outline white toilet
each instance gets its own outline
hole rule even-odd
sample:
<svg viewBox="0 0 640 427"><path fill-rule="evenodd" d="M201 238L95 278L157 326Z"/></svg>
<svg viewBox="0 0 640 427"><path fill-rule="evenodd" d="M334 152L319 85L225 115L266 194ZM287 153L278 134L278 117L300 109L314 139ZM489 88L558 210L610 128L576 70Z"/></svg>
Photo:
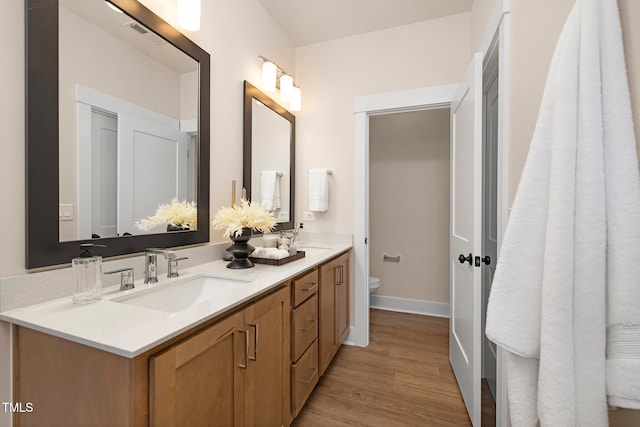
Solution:
<svg viewBox="0 0 640 427"><path fill-rule="evenodd" d="M381 282L380 278L372 276L370 276L369 279L369 291L370 295L374 294L380 287L380 282Z"/></svg>

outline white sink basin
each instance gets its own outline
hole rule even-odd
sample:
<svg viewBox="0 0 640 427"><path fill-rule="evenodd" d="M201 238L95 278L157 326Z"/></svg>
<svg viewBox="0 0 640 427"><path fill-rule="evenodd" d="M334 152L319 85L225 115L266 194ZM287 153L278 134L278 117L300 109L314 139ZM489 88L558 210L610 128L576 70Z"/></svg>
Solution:
<svg viewBox="0 0 640 427"><path fill-rule="evenodd" d="M312 256L321 254L326 251L330 249L331 248L326 247L316 246L305 246L307 245L296 248L299 250L305 252L306 256Z"/></svg>
<svg viewBox="0 0 640 427"><path fill-rule="evenodd" d="M247 280L206 275L202 275L165 285L158 285L158 287L149 289L133 295L114 298L113 301L161 311L173 313L181 311L206 301L229 294L240 287L251 281Z"/></svg>

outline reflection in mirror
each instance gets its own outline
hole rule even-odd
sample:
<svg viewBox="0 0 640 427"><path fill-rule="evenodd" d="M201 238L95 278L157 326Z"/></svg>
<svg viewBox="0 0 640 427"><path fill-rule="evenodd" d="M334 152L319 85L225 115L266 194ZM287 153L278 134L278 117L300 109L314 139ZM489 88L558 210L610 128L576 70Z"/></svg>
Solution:
<svg viewBox="0 0 640 427"><path fill-rule="evenodd" d="M158 207L174 200L196 202L196 158L198 95L198 63L193 59L126 14L107 8L103 0L59 0L59 119L60 145L59 191L60 203L71 215L61 217L59 239L64 241L166 232L168 223L148 229L136 228L136 222L153 215Z"/></svg>
<svg viewBox="0 0 640 427"><path fill-rule="evenodd" d="M121 14L109 9L102 0L24 0L26 15L25 29L26 61L26 265L28 269L65 264L78 254L79 244L94 241L100 236L100 255L108 257L139 253L150 247L178 247L209 242L209 226L192 227L172 233L165 223L148 231L140 230L133 224L152 215L158 206L179 198L182 204L197 203L195 224L209 225L209 206L210 58L209 54L136 0L107 0L125 13ZM109 34L104 27L115 23L116 33ZM98 15L86 14L93 9Z"/></svg>
<svg viewBox="0 0 640 427"><path fill-rule="evenodd" d="M295 117L272 99L245 80L244 153L244 186L247 190L247 198L253 203L260 203L268 210L273 212L276 218L277 224L276 230L289 229L293 228L294 218L294 178Z"/></svg>

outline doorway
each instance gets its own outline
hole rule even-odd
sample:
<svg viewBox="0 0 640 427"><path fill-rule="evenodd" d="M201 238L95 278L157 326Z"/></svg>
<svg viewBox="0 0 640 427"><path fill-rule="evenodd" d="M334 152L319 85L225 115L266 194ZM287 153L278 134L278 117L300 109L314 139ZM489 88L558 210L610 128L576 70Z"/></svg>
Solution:
<svg viewBox="0 0 640 427"><path fill-rule="evenodd" d="M370 275L380 279L380 288L370 297L370 307L393 311L443 317L448 317L449 282L448 259L449 231L450 113L448 107L414 111L372 115L370 119L370 232Z"/></svg>

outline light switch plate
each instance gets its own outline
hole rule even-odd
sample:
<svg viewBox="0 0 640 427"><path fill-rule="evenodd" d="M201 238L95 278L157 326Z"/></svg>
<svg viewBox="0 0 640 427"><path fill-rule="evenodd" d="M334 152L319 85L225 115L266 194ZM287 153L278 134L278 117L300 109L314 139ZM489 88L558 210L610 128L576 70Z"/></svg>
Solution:
<svg viewBox="0 0 640 427"><path fill-rule="evenodd" d="M288 220L289 218L289 212L287 211L279 211L277 214L277 219L280 220Z"/></svg>
<svg viewBox="0 0 640 427"><path fill-rule="evenodd" d="M303 213L303 220L306 221L315 221L315 213L312 211L306 211L304 212Z"/></svg>
<svg viewBox="0 0 640 427"><path fill-rule="evenodd" d="M62 221L71 221L74 219L73 212L73 204L59 204L59 220Z"/></svg>

